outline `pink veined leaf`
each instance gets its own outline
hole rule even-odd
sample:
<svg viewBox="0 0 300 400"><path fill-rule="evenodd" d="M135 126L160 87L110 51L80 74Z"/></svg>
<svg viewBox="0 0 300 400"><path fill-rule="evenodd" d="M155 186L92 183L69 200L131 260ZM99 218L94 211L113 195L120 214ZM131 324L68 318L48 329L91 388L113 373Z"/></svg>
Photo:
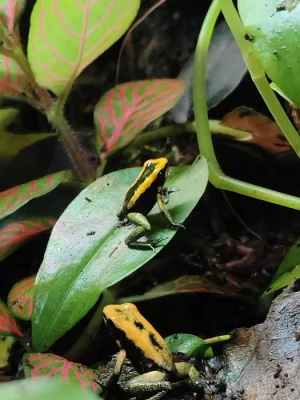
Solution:
<svg viewBox="0 0 300 400"><path fill-rule="evenodd" d="M7 30L9 34L13 34L14 28L18 22L22 14L26 4L26 0L1 0L0 9L0 19Z"/></svg>
<svg viewBox="0 0 300 400"><path fill-rule="evenodd" d="M58 96L69 90L75 80L86 66L87 66L121 37L130 25L135 17L139 8L140 0L76 0L36 0L31 16L31 23L28 44L28 58L37 81L40 86L50 89Z"/></svg>
<svg viewBox="0 0 300 400"><path fill-rule="evenodd" d="M89 388L99 394L102 390L100 386L96 381L98 378L97 372L80 364L71 362L59 356L48 353L28 353L24 355L23 360L25 375L28 379L29 378L56 377L68 382L75 381L79 382L82 388Z"/></svg>
<svg viewBox="0 0 300 400"><path fill-rule="evenodd" d="M0 54L0 96L5 96L24 97L24 92L29 98L33 96L30 93L28 80L26 76L17 63L13 59Z"/></svg>
<svg viewBox="0 0 300 400"><path fill-rule="evenodd" d="M14 252L27 241L42 232L52 229L56 221L55 219L49 218L31 218L31 219L8 223L8 224L0 229L0 261L4 260L7 257Z"/></svg>
<svg viewBox="0 0 300 400"><path fill-rule="evenodd" d="M5 336L18 336L22 338L23 334L20 330L14 317L10 314L8 309L5 303L1 300L0 301L0 335Z"/></svg>
<svg viewBox="0 0 300 400"><path fill-rule="evenodd" d="M33 180L24 184L19 185L10 189L0 192L0 219L4 218L18 209L29 201L35 198L39 197L48 193L55 189L59 184L68 179L73 175L70 171L63 171L57 173L45 176L36 180Z"/></svg>
<svg viewBox="0 0 300 400"><path fill-rule="evenodd" d="M16 283L12 288L8 296L8 307L12 315L20 319L25 320L30 320L32 314L33 308L34 286L35 279L36 275L30 277Z"/></svg>
<svg viewBox="0 0 300 400"><path fill-rule="evenodd" d="M118 85L109 91L100 99L95 108L94 115L94 120L96 128L96 144L100 154L102 150L106 155L120 149L128 144L151 122L158 118L175 105L183 94L185 89L185 82L177 79L158 79L156 80L150 80L131 82Z"/></svg>

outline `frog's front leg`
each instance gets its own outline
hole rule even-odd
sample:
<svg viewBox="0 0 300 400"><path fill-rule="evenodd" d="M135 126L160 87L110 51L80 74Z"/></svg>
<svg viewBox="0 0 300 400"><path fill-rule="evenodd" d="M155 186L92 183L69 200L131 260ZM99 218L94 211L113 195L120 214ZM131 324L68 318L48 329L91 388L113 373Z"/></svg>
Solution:
<svg viewBox="0 0 300 400"><path fill-rule="evenodd" d="M157 202L160 209L163 214L169 223L172 227L180 227L185 228L184 225L183 225L172 220L172 218L170 214L166 208L163 199L163 192L157 194Z"/></svg>
<svg viewBox="0 0 300 400"><path fill-rule="evenodd" d="M127 218L132 222L137 225L137 226L128 236L125 240L125 244L129 247L140 248L151 248L155 253L154 245L164 239L160 238L153 240L148 239L147 241L143 242L139 242L138 239L145 235L151 230L151 226L148 220L143 214L139 213L128 213Z"/></svg>
<svg viewBox="0 0 300 400"><path fill-rule="evenodd" d="M168 205L169 199L169 194L179 191L181 189L176 188L166 187L161 190L163 203L166 205L167 203Z"/></svg>

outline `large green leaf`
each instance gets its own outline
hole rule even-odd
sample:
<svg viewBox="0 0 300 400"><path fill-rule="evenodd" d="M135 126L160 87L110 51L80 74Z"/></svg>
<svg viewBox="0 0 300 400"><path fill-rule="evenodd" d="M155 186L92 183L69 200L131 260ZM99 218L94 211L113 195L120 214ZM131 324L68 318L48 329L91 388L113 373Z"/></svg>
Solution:
<svg viewBox="0 0 300 400"><path fill-rule="evenodd" d="M58 96L71 87L74 81L84 68L88 65L107 49L123 35L135 17L140 4L140 0L82 0L78 1L70 0L37 0L32 13L28 47L28 58L37 81L42 87L50 89Z"/></svg>
<svg viewBox="0 0 300 400"><path fill-rule="evenodd" d="M115 172L107 175L97 180L84 190L80 194L69 206L59 219L52 232L45 255L36 280L36 291L34 312L32 317L33 327L33 345L36 352L44 351L81 319L96 302L104 289L118 282L139 268L156 254L150 250L145 251L129 249L123 242L133 227L127 226L116 228L117 218L116 216L124 198L125 191L138 175L140 168L135 168ZM197 203L204 191L208 180L208 172L207 163L204 158L200 158L191 167L179 167L171 168L171 175L166 186L177 187L181 190L171 195L168 207L174 219L180 221L187 217ZM160 237L166 238L160 245L155 248L157 252L170 241L176 230L166 228L166 223L156 205L148 216L153 232L150 236L154 239Z"/></svg>
<svg viewBox="0 0 300 400"><path fill-rule="evenodd" d="M0 398L4 400L51 400L55 399L64 400L102 400L97 395L87 390L82 390L79 384L75 383L63 382L60 380L52 377L51 379L28 379L19 381L15 381L7 383L1 383L0 390Z"/></svg>
<svg viewBox="0 0 300 400"><path fill-rule="evenodd" d="M300 105L300 83L299 76L300 32L299 28L300 22L300 5L299 0L293 0L293 6L289 9L287 1L273 0L264 1L260 0L238 0L238 6L241 18L245 27L246 33L253 38L252 43L254 52L255 52L267 74L284 93L288 97L299 107Z"/></svg>

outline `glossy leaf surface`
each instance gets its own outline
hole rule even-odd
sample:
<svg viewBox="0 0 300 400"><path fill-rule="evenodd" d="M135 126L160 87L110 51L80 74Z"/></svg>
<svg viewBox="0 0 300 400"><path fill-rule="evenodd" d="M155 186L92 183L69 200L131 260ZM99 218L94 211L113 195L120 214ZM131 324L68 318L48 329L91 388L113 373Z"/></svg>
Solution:
<svg viewBox="0 0 300 400"><path fill-rule="evenodd" d="M49 175L44 177L25 183L4 191L0 193L0 219L1 219L9 215L18 209L29 201L35 198L43 195L50 192L58 186L62 182L66 180L72 176L72 173L68 171L64 171Z"/></svg>
<svg viewBox="0 0 300 400"><path fill-rule="evenodd" d="M32 319L33 325L33 344L36 351L44 351L81 319L95 303L104 289L118 282L139 268L156 254L150 250L145 251L129 249L125 244L125 239L132 230L132 226L117 227L117 213L123 201L125 193L128 187L136 178L141 169L134 168L115 172L107 175L97 180L84 190L80 194L69 206L59 219L52 232L45 255L44 259L37 276L34 314ZM166 186L176 187L181 190L170 195L170 200L167 207L174 219L180 221L187 217L199 200L205 189L208 178L208 170L206 160L202 158L196 161L192 166L171 168L171 175ZM156 253L171 240L177 230L166 228L166 222L156 205L149 214L149 221L152 227L152 232L148 235L152 240L162 236L165 240L156 245Z"/></svg>
<svg viewBox="0 0 300 400"><path fill-rule="evenodd" d="M31 218L31 219L20 221L14 222L10 222L4 226L0 228L0 261L4 260L7 257L14 252L27 241L42 232L52 229L55 223L55 220L51 218Z"/></svg>
<svg viewBox="0 0 300 400"><path fill-rule="evenodd" d="M272 281L265 292L264 295L268 295L287 286L291 284L296 280L300 278L300 265L297 265L291 270L282 274L275 279L272 280Z"/></svg>
<svg viewBox="0 0 300 400"><path fill-rule="evenodd" d="M166 343L172 352L179 352L184 354L190 357L200 357L209 358L213 357L213 351L210 345L207 344L204 340L197 336L190 334L186 334L181 333L177 334L171 335L165 338Z"/></svg>
<svg viewBox="0 0 300 400"><path fill-rule="evenodd" d="M97 372L83 365L71 362L59 356L52 354L28 353L24 355L23 360L25 375L28 378L55 377L68 382L78 382L82 388L88 388L97 393L101 393L101 388L96 381L98 377Z"/></svg>
<svg viewBox="0 0 300 400"><path fill-rule="evenodd" d="M0 19L3 24L10 34L14 31L15 26L18 22L21 16L26 4L26 0L1 0L0 9Z"/></svg>
<svg viewBox="0 0 300 400"><path fill-rule="evenodd" d="M12 288L8 296L8 301L7 301L10 312L16 317L23 320L30 320L33 310L34 285L35 280L36 276L33 276L16 283Z"/></svg>
<svg viewBox="0 0 300 400"><path fill-rule="evenodd" d="M31 15L31 25L29 34L28 57L36 79L40 86L50 89L58 96L71 87L74 81L84 68L107 49L123 35L135 17L140 4L140 0L80 0L76 1L72 0L37 0Z"/></svg>
<svg viewBox="0 0 300 400"><path fill-rule="evenodd" d="M0 384L0 398L7 400L51 400L55 399L64 400L102 400L97 395L87 390L83 391L78 384L73 384L67 383L55 378L49 379L40 379L36 380L30 379L16 381Z"/></svg>
<svg viewBox="0 0 300 400"><path fill-rule="evenodd" d="M118 85L109 91L100 99L95 108L94 114L94 118L96 129L96 142L99 152L102 150L107 154L120 149L130 143L148 124L156 119L170 109L179 99L182 95L185 89L185 84L183 80L169 79L161 79L159 80L150 80L131 82Z"/></svg>
<svg viewBox="0 0 300 400"><path fill-rule="evenodd" d="M17 336L22 337L23 335L19 328L15 319L9 312L9 311L5 303L1 300L0 301L0 335L5 336Z"/></svg>
<svg viewBox="0 0 300 400"><path fill-rule="evenodd" d="M270 0L266 1L256 0L251 1L247 0L239 0L238 3L239 12L247 34L253 36L252 44L253 50L260 61L267 74L282 91L289 98L300 108L299 54L300 52L300 33L299 29L300 19L300 4L298 0L288 2L294 5L289 8L287 2L281 2L277 0Z"/></svg>

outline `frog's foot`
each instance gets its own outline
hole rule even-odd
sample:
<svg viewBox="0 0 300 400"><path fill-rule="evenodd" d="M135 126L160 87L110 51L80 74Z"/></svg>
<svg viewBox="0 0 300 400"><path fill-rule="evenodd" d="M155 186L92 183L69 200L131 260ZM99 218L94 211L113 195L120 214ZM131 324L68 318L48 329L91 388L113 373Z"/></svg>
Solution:
<svg viewBox="0 0 300 400"><path fill-rule="evenodd" d="M168 204L169 200L169 194L171 194L171 193L179 191L181 189L175 188L170 188L166 187L168 188L163 188L162 191L162 200L165 205Z"/></svg>
<svg viewBox="0 0 300 400"><path fill-rule="evenodd" d="M137 240L146 235L151 229L151 225L147 219L143 214L137 213L129 213L128 216L129 220L137 225L138 225L129 235L125 240L125 244L131 248L148 249L152 249L155 253L155 250L153 246L165 238L158 238L153 240L149 239L146 241L139 241Z"/></svg>

